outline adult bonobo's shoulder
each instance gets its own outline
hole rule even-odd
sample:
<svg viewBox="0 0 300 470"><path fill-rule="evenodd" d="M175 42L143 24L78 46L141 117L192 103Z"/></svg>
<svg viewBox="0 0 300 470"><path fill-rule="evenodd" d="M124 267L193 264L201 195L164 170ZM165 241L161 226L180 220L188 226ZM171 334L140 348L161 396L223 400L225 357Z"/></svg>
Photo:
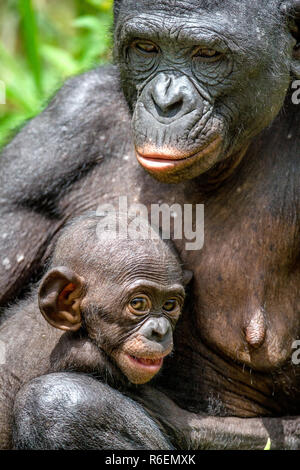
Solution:
<svg viewBox="0 0 300 470"><path fill-rule="evenodd" d="M73 77L66 81L62 88L55 95L50 106L46 110L50 115L52 111L56 112L59 111L63 112L66 117L74 118L74 113L88 108L92 112L95 105L99 113L99 106L101 111L105 112L105 106L108 106L108 113L113 105L112 100L112 96L119 92L121 95L121 89L119 83L119 77L117 68L113 64L93 69L80 75ZM121 104L118 101L118 106Z"/></svg>
<svg viewBox="0 0 300 470"><path fill-rule="evenodd" d="M116 126L116 121L122 122L122 113L126 115L127 111L125 102L121 95L117 70L114 66L107 66L92 70L82 75L69 79L42 113L33 120L28 122L13 140L2 152L0 162L0 197L10 204L14 200L20 205L23 201L34 200L42 195L51 197L56 188L62 188L66 183L70 184L84 172L89 170L106 156L112 154L111 128ZM120 134L122 127L118 126Z"/></svg>
<svg viewBox="0 0 300 470"><path fill-rule="evenodd" d="M90 71L81 76L70 79L55 96L47 108L39 115L25 125L0 155L0 212L3 228L0 239L0 305L2 306L9 300L14 298L14 294L30 284L32 277L41 267L40 260L49 246L49 241L64 223L67 212L59 207L60 201L71 189L98 166L102 169L104 160L108 162L117 154L116 143L128 141L128 122L126 105L119 90L118 72L114 66L107 66ZM95 192L105 184L98 174ZM26 235L30 234L30 241Z"/></svg>

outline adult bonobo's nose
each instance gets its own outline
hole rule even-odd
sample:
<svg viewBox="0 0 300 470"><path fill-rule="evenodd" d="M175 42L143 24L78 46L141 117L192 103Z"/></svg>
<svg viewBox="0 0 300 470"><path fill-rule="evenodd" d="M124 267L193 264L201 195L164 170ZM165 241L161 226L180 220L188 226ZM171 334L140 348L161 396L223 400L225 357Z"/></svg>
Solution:
<svg viewBox="0 0 300 470"><path fill-rule="evenodd" d="M185 75L177 76L160 73L151 83L148 91L148 95L146 101L146 106L149 112L157 119L161 121L173 121L192 111L196 108L195 90L192 84Z"/></svg>
<svg viewBox="0 0 300 470"><path fill-rule="evenodd" d="M148 320L142 327L140 330L140 334L142 335L149 341L161 344L162 345L167 347L171 345L173 340L172 335L172 329L170 323L168 319L164 317L158 317L160 318L153 317Z"/></svg>

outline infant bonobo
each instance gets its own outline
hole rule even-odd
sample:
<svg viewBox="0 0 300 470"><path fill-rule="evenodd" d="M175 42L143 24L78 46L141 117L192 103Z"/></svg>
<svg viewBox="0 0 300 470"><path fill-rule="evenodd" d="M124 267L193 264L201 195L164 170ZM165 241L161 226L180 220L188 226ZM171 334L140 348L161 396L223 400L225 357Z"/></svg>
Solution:
<svg viewBox="0 0 300 470"><path fill-rule="evenodd" d="M159 238L143 240L119 239L114 227L103 232L99 228L99 218L90 216L76 221L67 228L58 241L52 262L52 267L43 279L39 291L39 307L44 317L53 327L73 333L63 337L60 346L52 357L52 369L59 370L73 369L104 374L107 381L115 383L124 382L125 376L133 384L144 384L153 378L161 369L164 359L173 349L173 331L182 309L185 293L184 289L185 275L182 270L178 258L171 248Z"/></svg>
<svg viewBox="0 0 300 470"><path fill-rule="evenodd" d="M93 374L100 380L121 391L149 381L160 371L165 357L173 350L173 331L181 312L185 295L184 286L191 276L190 272L183 271L178 258L172 247L156 235L155 239L138 240L129 238L120 238L119 226L124 227L125 219L120 216L120 224L115 227L113 223L103 230L102 218L93 213L77 218L65 228L57 242L49 268L38 289L34 289L31 297L8 310L5 315L6 319L0 327L0 344L5 345L5 360L0 363L0 448L12 447L11 437L13 405L18 390L34 378L53 372L69 371Z"/></svg>

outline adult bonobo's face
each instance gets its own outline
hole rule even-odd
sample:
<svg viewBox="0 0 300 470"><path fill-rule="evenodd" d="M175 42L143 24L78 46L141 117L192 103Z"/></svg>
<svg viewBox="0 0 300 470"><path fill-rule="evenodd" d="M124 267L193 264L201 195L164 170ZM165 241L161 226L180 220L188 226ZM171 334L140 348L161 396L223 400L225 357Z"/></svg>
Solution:
<svg viewBox="0 0 300 470"><path fill-rule="evenodd" d="M133 130L137 157L140 164L156 178L165 182L175 182L194 177L207 171L219 162L231 156L238 158L242 156L252 138L271 122L282 106L290 81L291 70L293 63L293 52L296 42L288 28L287 21L284 17L281 0L217 0L213 1L195 0L167 0L163 2L152 0L125 0L115 2L116 23L115 36L115 55L119 63L123 89L133 115Z"/></svg>

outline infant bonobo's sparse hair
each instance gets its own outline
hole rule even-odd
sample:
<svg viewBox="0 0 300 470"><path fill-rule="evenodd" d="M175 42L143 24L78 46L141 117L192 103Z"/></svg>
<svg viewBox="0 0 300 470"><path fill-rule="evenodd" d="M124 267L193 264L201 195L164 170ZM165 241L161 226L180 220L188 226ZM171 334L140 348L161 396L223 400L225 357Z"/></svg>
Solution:
<svg viewBox="0 0 300 470"><path fill-rule="evenodd" d="M121 271L128 276L130 270L139 266L142 270L150 266L154 273L156 265L161 266L160 276L164 272L166 279L180 273L180 261L173 245L169 240L162 240L160 233L151 227L147 220L143 220L143 239L132 239L132 235L139 232L129 230L135 219L126 214L118 213L99 215L95 212L89 212L71 220L65 227L60 236L55 248L51 263L52 267L64 265L76 270L79 275L85 275L86 269L99 271L103 274L109 275L112 279L118 279Z"/></svg>
<svg viewBox="0 0 300 470"><path fill-rule="evenodd" d="M114 386L118 384L142 384L148 382L161 370L164 358L173 350L173 331L182 311L185 295L184 286L191 278L191 273L183 270L178 257L171 243L167 243L149 226L148 221L139 221L137 233L137 220L122 214L111 214L100 216L95 213L89 213L75 219L65 227L56 245L50 269L42 281L39 291L39 304L41 312L45 318L52 326L67 331L51 355L52 371L69 370L69 369L97 374ZM136 239L136 234L143 231L143 239Z"/></svg>

